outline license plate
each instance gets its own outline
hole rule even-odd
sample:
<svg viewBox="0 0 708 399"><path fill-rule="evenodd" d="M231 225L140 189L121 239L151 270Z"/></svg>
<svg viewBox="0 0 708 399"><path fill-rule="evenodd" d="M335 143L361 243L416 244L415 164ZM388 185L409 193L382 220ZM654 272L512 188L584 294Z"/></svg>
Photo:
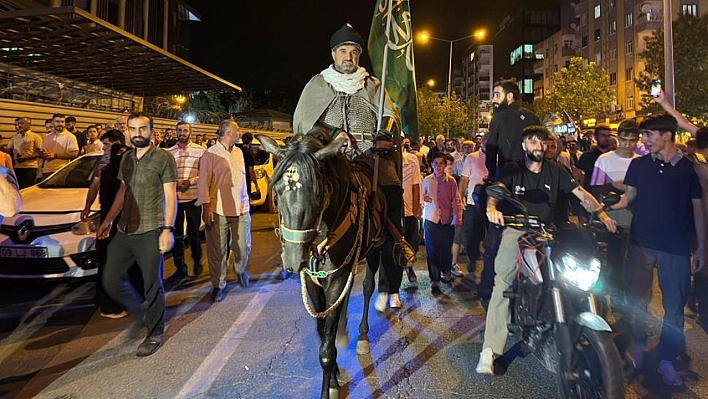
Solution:
<svg viewBox="0 0 708 399"><path fill-rule="evenodd" d="M46 247L0 247L0 258L48 258L48 251Z"/></svg>

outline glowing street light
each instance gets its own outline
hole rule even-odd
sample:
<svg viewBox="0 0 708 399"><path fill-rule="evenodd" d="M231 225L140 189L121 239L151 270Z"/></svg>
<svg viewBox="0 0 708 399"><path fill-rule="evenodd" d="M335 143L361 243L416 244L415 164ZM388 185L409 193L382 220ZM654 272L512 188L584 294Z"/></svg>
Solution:
<svg viewBox="0 0 708 399"><path fill-rule="evenodd" d="M483 40L486 36L486 31L482 29L479 29L472 34L453 40L444 39L431 36L428 32L425 31L420 33L418 36L420 42L426 43L430 40L435 40L449 43L449 65L448 78L447 93L447 97L451 97L452 71L452 61L453 43L471 38L475 38L477 40Z"/></svg>
<svg viewBox="0 0 708 399"><path fill-rule="evenodd" d="M429 79L426 83L427 86L431 88L435 86L435 80L433 79Z"/></svg>

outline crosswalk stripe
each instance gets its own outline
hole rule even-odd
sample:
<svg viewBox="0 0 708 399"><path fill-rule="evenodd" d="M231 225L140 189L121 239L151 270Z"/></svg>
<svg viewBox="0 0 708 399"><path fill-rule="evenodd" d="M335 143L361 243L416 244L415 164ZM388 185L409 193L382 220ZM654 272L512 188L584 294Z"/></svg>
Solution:
<svg viewBox="0 0 708 399"><path fill-rule="evenodd" d="M182 387L176 397L179 399L191 397L197 394L204 393L210 388L221 371L242 342L241 338L245 336L248 332L250 327L259 316L271 297L275 294L275 290L267 289L263 289L250 300L247 306L231 326L218 343L204 360L196 371Z"/></svg>

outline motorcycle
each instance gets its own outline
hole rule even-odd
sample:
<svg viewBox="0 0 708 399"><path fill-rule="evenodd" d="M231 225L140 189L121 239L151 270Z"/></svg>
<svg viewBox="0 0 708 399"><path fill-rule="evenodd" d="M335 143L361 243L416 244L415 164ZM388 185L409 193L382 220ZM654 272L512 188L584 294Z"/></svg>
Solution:
<svg viewBox="0 0 708 399"><path fill-rule="evenodd" d="M594 239L594 232L604 231L604 225L597 220L580 227L562 228L550 231L535 217L529 215L524 204L515 199L503 184L496 183L486 189L488 195L501 201L505 200L519 208L524 214L504 217L506 226L525 232L518 240L520 254L518 264L517 278L510 290L504 292L504 297L510 299L510 323L508 328L545 367L557 375L561 398L624 398L624 380L619 352L610 336L611 327L598 313L592 289L599 280L601 263L597 256L597 245ZM605 205L610 206L617 198L606 198Z"/></svg>

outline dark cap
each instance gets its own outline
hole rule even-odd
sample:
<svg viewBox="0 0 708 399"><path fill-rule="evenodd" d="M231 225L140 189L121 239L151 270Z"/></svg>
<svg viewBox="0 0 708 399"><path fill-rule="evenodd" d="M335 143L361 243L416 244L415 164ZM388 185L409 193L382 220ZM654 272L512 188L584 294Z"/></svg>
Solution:
<svg viewBox="0 0 708 399"><path fill-rule="evenodd" d="M344 25L331 36L330 41L330 46L331 50L335 50L338 47L342 45L353 45L357 47L361 51L363 51L364 43L363 39L359 33L348 23Z"/></svg>

